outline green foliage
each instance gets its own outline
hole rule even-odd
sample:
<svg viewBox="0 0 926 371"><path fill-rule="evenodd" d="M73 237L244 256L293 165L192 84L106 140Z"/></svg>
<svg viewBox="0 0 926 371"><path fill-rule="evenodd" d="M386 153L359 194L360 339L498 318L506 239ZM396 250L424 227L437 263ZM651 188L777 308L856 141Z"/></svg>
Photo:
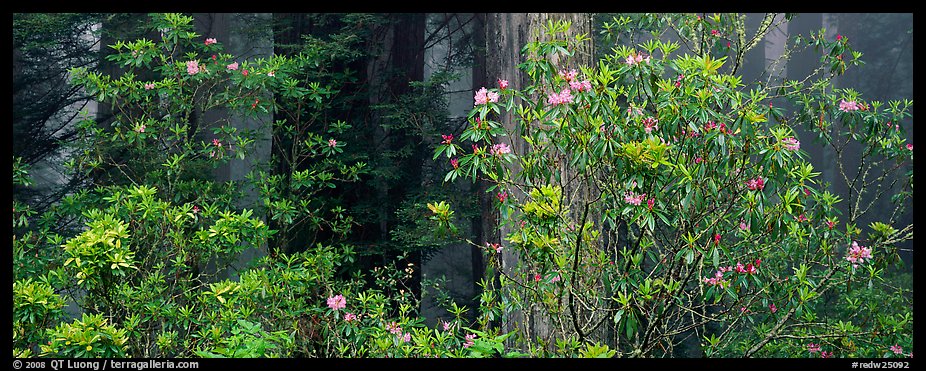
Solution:
<svg viewBox="0 0 926 371"><path fill-rule="evenodd" d="M85 313L82 318L71 323L61 323L53 330L49 330L48 334L51 339L48 345L41 345L43 354L69 358L114 358L126 356L127 341L126 330L112 325L101 315L89 315Z"/></svg>

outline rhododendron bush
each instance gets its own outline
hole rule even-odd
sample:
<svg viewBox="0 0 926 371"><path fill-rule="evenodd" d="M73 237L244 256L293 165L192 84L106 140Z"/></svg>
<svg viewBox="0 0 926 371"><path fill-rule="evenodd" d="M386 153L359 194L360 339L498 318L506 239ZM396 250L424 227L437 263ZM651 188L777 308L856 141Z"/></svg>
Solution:
<svg viewBox="0 0 926 371"><path fill-rule="evenodd" d="M540 356L572 354L590 343L622 356L664 357L682 354L715 357L860 357L909 356L912 342L912 287L889 280L886 272L899 264L897 243L912 238L912 225L859 224L858 203L883 190L880 183L894 181L893 205L900 209L912 207L912 170L893 178L868 176L871 165L895 169L911 164L913 152L899 129L890 126L909 117L911 102L869 102L851 89L835 89L828 81L856 61L841 55L857 55L845 38L827 40L820 32L794 45L818 52L824 67L808 81L766 85L748 84L725 68L734 56L722 47L696 55L676 52L681 44L656 38L635 46L619 45L593 66L577 65L570 57L581 37L564 39L559 33L569 26L561 23L547 28L555 37L525 45L520 70L530 81L518 90L506 83L517 76L499 76L499 86L478 89L465 131L445 134L434 155L448 160L446 181L465 179L490 182L502 237L482 247L496 278L483 288L497 297L490 316L497 321L493 331L514 334L508 345ZM847 200L836 196L802 149L809 142L838 148L851 140L875 161L848 166L865 173L864 183L850 183L853 192ZM685 27L730 27L729 19L700 20L693 15L668 19ZM448 226L449 205L444 205L435 221ZM854 207L848 215L838 208L847 202ZM814 135L801 138L798 127Z"/></svg>

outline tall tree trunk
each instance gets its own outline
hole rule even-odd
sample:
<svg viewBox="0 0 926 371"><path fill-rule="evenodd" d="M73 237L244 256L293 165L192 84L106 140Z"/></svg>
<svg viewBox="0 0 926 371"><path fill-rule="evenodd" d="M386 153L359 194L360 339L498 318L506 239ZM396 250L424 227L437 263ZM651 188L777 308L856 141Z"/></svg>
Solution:
<svg viewBox="0 0 926 371"><path fill-rule="evenodd" d="M484 28L485 32L485 80L481 83L473 86L494 86L496 79L508 79L512 89L520 89L530 84L529 77L520 72L517 66L522 62L521 49L526 43L548 37L542 31L549 21L565 20L571 23L567 37L583 34L590 34L591 18L589 14L583 13L490 13L485 16ZM518 331L529 339L546 339L551 346L556 343L552 340L555 330L550 325L549 319L536 315L538 303L525 303L526 310L513 310L509 313L503 313L501 327L504 332ZM484 227L486 231L492 230L498 233L485 233L486 239L500 240L510 232L508 228L499 226L494 211L485 212L491 207L491 202L483 203L484 214L491 213L492 217L485 215L484 220L494 225ZM580 65L590 65L592 49L590 42L586 48L578 50L569 65L565 65L565 61L553 61L560 68L576 68ZM501 270L505 273L512 273L521 257L507 248L501 253ZM500 139L509 143L515 153L523 153L527 148L526 142L515 136ZM497 119L508 132L516 132L515 125L510 114L503 112ZM567 171L562 171L562 176L568 178L571 174ZM513 340L509 340L509 346L519 346ZM513 165L512 172L518 172L517 166ZM569 190L564 188L564 194L569 194ZM524 195L511 195L520 198Z"/></svg>

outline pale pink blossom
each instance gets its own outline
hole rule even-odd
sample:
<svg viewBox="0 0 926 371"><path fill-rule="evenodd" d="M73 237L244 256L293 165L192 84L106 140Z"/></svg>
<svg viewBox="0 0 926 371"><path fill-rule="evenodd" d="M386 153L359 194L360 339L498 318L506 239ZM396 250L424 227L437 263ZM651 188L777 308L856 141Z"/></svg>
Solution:
<svg viewBox="0 0 926 371"><path fill-rule="evenodd" d="M567 104L573 102L573 97L570 90L568 88L564 88L559 94L555 93L551 93L548 98L548 104L553 105Z"/></svg>
<svg viewBox="0 0 926 371"><path fill-rule="evenodd" d="M639 206L645 198L646 194L642 194L638 195L632 192L627 191L624 196L624 201L632 205Z"/></svg>
<svg viewBox="0 0 926 371"><path fill-rule="evenodd" d="M217 43L217 40L214 38L208 38L206 39L205 40L205 45L211 45Z"/></svg>
<svg viewBox="0 0 926 371"><path fill-rule="evenodd" d="M503 143L500 143L493 145L490 150L490 154L495 155L499 155L512 153L510 148L507 144Z"/></svg>
<svg viewBox="0 0 926 371"><path fill-rule="evenodd" d="M146 83L144 86L145 90L150 90L155 88L155 84L153 83Z"/></svg>
<svg viewBox="0 0 926 371"><path fill-rule="evenodd" d="M327 306L333 310L342 309L346 307L346 299L340 294L334 296L327 299Z"/></svg>
<svg viewBox="0 0 926 371"><path fill-rule="evenodd" d="M474 339L476 338L476 334L467 334L469 335L465 335L465 342L463 345L464 348L467 348L473 345L474 345Z"/></svg>
<svg viewBox="0 0 926 371"><path fill-rule="evenodd" d="M267 76L272 77L276 76L275 75L273 71L271 71L267 73Z"/></svg>
<svg viewBox="0 0 926 371"><path fill-rule="evenodd" d="M498 101L499 95L495 92L489 91L484 87L477 91L474 97L475 102L474 106L480 105L484 105L490 102L494 103Z"/></svg>
<svg viewBox="0 0 926 371"><path fill-rule="evenodd" d="M351 322L357 320L357 316L355 314L348 312L344 314L344 320L347 322Z"/></svg>
<svg viewBox="0 0 926 371"><path fill-rule="evenodd" d="M134 130L139 133L144 133L146 128L146 125L143 124L139 126Z"/></svg>
<svg viewBox="0 0 926 371"><path fill-rule="evenodd" d="M903 352L903 348L896 344L889 348L889 350L896 354L902 354Z"/></svg>
<svg viewBox="0 0 926 371"><path fill-rule="evenodd" d="M498 243L490 243L488 242L486 243L488 248L495 251L497 253L501 253L502 249L502 245Z"/></svg>
<svg viewBox="0 0 926 371"><path fill-rule="evenodd" d="M808 347L808 351L812 353L818 352L821 350L819 345L814 343L810 343L806 346Z"/></svg>
<svg viewBox="0 0 926 371"><path fill-rule="evenodd" d="M337 141L334 139L329 139L328 142L328 146L333 148L337 146Z"/></svg>
<svg viewBox="0 0 926 371"><path fill-rule="evenodd" d="M445 331L449 331L452 330L453 326L454 325L450 322L444 322L442 321L443 330Z"/></svg>
<svg viewBox="0 0 926 371"><path fill-rule="evenodd" d="M739 228L743 231L747 231L749 229L749 225L748 225L743 221L742 220L739 224Z"/></svg>
<svg viewBox="0 0 926 371"><path fill-rule="evenodd" d="M640 122L644 125L644 129L647 134L651 133L654 130L658 130L658 119L657 119L653 117L648 117L644 119Z"/></svg>
<svg viewBox="0 0 926 371"><path fill-rule="evenodd" d="M234 62L234 63L229 64L225 67L229 70L238 70L239 68L239 64L238 62Z"/></svg>
<svg viewBox="0 0 926 371"><path fill-rule="evenodd" d="M401 327L395 322L391 322L386 325L386 328L390 333L395 334L400 334L403 332Z"/></svg>
<svg viewBox="0 0 926 371"><path fill-rule="evenodd" d="M403 334L402 340L405 342L410 342L411 340L411 334L407 332Z"/></svg>
<svg viewBox="0 0 926 371"><path fill-rule="evenodd" d="M498 79L498 82L499 88L503 90L508 88L509 84L509 81L507 80Z"/></svg>
<svg viewBox="0 0 926 371"><path fill-rule="evenodd" d="M550 282L552 283L559 282L561 280L561 276L558 274L552 278Z"/></svg>
<svg viewBox="0 0 926 371"><path fill-rule="evenodd" d="M192 60L194 61L188 61L186 62L187 72L189 75L194 75L200 72L198 61Z"/></svg>
<svg viewBox="0 0 926 371"><path fill-rule="evenodd" d="M848 101L842 100L839 105L839 110L843 111L844 112L848 112L855 111L860 109L860 107L858 103L854 101Z"/></svg>
<svg viewBox="0 0 926 371"><path fill-rule="evenodd" d="M790 137L782 139L782 145L783 143L785 149L793 151L797 151L800 147L800 142L796 139L792 137Z"/></svg>
<svg viewBox="0 0 926 371"><path fill-rule="evenodd" d="M573 69L569 71L563 70L559 72L560 76L564 78L567 82L571 82L572 81L577 77L578 73L575 69Z"/></svg>
<svg viewBox="0 0 926 371"><path fill-rule="evenodd" d="M212 141L212 144L217 147L222 147L222 143L216 138L215 137Z"/></svg>
<svg viewBox="0 0 926 371"><path fill-rule="evenodd" d="M857 241L853 241L851 246L847 253L846 259L852 264L853 268L857 268L859 264L865 263L865 259L872 259L872 252L871 248L863 246L858 245Z"/></svg>

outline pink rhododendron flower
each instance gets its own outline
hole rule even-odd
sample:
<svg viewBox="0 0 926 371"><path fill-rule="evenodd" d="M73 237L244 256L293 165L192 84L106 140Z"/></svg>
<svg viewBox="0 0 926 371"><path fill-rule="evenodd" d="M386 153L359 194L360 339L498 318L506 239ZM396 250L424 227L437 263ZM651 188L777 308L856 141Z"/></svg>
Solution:
<svg viewBox="0 0 926 371"><path fill-rule="evenodd" d="M134 130L139 133L144 133L146 128L146 125L143 124L139 126Z"/></svg>
<svg viewBox="0 0 926 371"><path fill-rule="evenodd" d="M776 313L778 309L777 308L775 305L776 304L769 304L769 308L771 313Z"/></svg>
<svg viewBox="0 0 926 371"><path fill-rule="evenodd" d="M746 182L746 185L748 189L753 190L762 190L764 187L764 179L761 177L756 177L758 178L751 179Z"/></svg>
<svg viewBox="0 0 926 371"><path fill-rule="evenodd" d="M827 220L826 222L828 229L833 229L835 224L835 222L830 220Z"/></svg>
<svg viewBox="0 0 926 371"><path fill-rule="evenodd" d="M559 75L564 78L567 82L570 82L576 78L578 73L575 69L573 69L569 71L564 70L560 71Z"/></svg>
<svg viewBox="0 0 926 371"><path fill-rule="evenodd" d="M555 93L550 94L548 98L548 104L553 105L567 104L573 102L573 95L572 97L571 92L568 88L564 88L559 94Z"/></svg>
<svg viewBox="0 0 926 371"><path fill-rule="evenodd" d="M712 30L711 31L711 35L714 36L719 36L720 34L720 32L718 30L714 29Z"/></svg>
<svg viewBox="0 0 926 371"><path fill-rule="evenodd" d="M903 350L899 345L895 344L889 348L889 350L896 354L902 354Z"/></svg>
<svg viewBox="0 0 926 371"><path fill-rule="evenodd" d="M864 263L866 259L872 259L872 250L868 247L858 245L857 241L853 241L851 246L847 254L846 259L852 264L853 268L857 268L858 264Z"/></svg>
<svg viewBox="0 0 926 371"><path fill-rule="evenodd" d="M238 70L239 66L239 64L238 62L234 62L234 63L229 64L225 67L229 70Z"/></svg>
<svg viewBox="0 0 926 371"><path fill-rule="evenodd" d="M552 278L550 282L552 283L559 282L561 279L560 275L558 273L556 276Z"/></svg>
<svg viewBox="0 0 926 371"><path fill-rule="evenodd" d="M541 280L541 276L538 272L538 274L535 274L534 278L535 282L539 282Z"/></svg>
<svg viewBox="0 0 926 371"><path fill-rule="evenodd" d="M405 335L400 336L404 343L405 342L410 342L411 340L411 334L407 332L403 334Z"/></svg>
<svg viewBox="0 0 926 371"><path fill-rule="evenodd" d="M721 239L721 235L718 233L716 233L714 237L714 241L715 245L717 245L719 244Z"/></svg>
<svg viewBox="0 0 926 371"><path fill-rule="evenodd" d="M843 37L841 34L837 34L836 36L836 40L839 41L841 41Z"/></svg>
<svg viewBox="0 0 926 371"><path fill-rule="evenodd" d="M739 224L739 228L744 231L748 230L749 228L749 227L745 222L741 221Z"/></svg>
<svg viewBox="0 0 926 371"><path fill-rule="evenodd" d="M357 318L357 316L355 314L348 312L344 314L344 320L347 322L351 322L356 320Z"/></svg>
<svg viewBox="0 0 926 371"><path fill-rule="evenodd" d="M723 279L723 274L725 270L722 267L720 270L716 271L714 277L702 279L704 283L714 286L720 286L722 289L729 285L729 281Z"/></svg>
<svg viewBox="0 0 926 371"><path fill-rule="evenodd" d="M913 144L907 144L906 147L908 150L913 151Z"/></svg>
<svg viewBox="0 0 926 371"><path fill-rule="evenodd" d="M155 88L155 84L153 83L146 83L144 86L145 90L150 90Z"/></svg>
<svg viewBox="0 0 926 371"><path fill-rule="evenodd" d="M337 145L337 141L334 139L329 139L328 142L328 146L331 147L336 147Z"/></svg>
<svg viewBox="0 0 926 371"><path fill-rule="evenodd" d="M276 76L275 75L273 71L271 71L267 73L267 76L272 77Z"/></svg>
<svg viewBox="0 0 926 371"><path fill-rule="evenodd" d="M645 198L646 194L636 195L635 193L631 192L628 191L624 196L624 201L632 205L639 206Z"/></svg>
<svg viewBox="0 0 926 371"><path fill-rule="evenodd" d="M212 141L213 146L222 147L222 143L216 138L215 137Z"/></svg>
<svg viewBox="0 0 926 371"><path fill-rule="evenodd" d="M490 102L494 103L498 101L499 96L498 93L493 92L489 91L484 87L477 91L474 97L475 102L474 106L480 105L484 105Z"/></svg>
<svg viewBox="0 0 926 371"><path fill-rule="evenodd" d="M192 212L195 213L199 213L200 211L199 207L195 205L194 205L192 209Z"/></svg>
<svg viewBox="0 0 926 371"><path fill-rule="evenodd" d="M644 119L640 122L644 125L644 129L647 134L651 133L654 129L658 131L658 121L656 118L652 117L648 117Z"/></svg>
<svg viewBox="0 0 926 371"><path fill-rule="evenodd" d="M695 163L698 164L702 162L703 162L703 158L699 156L695 159Z"/></svg>
<svg viewBox="0 0 926 371"><path fill-rule="evenodd" d="M503 143L499 143L494 145L493 145L491 149L490 150L490 154L495 155L499 155L512 153L510 148L507 144Z"/></svg>
<svg viewBox="0 0 926 371"><path fill-rule="evenodd" d="M445 144L451 144L451 143L454 138L453 134L445 135L442 134L442 139L444 140L440 143Z"/></svg>
<svg viewBox="0 0 926 371"><path fill-rule="evenodd" d="M340 294L334 296L327 299L327 306L333 310L342 309L346 307L346 299Z"/></svg>
<svg viewBox="0 0 926 371"><path fill-rule="evenodd" d="M798 214L797 221L801 222L805 222L809 220L803 213L799 215Z"/></svg>
<svg viewBox="0 0 926 371"><path fill-rule="evenodd" d="M499 201L499 202L503 203L507 200L508 196L507 192L505 191L501 191L503 192L499 192L496 196Z"/></svg>
<svg viewBox="0 0 926 371"><path fill-rule="evenodd" d="M832 357L833 353L834 352L830 352L822 351L820 355L822 359L823 358L828 358Z"/></svg>
<svg viewBox="0 0 926 371"><path fill-rule="evenodd" d="M648 208L650 210L652 210L655 204L655 202L654 198L650 198L647 202Z"/></svg>
<svg viewBox="0 0 926 371"><path fill-rule="evenodd" d="M244 69L246 70L242 70L241 74L244 76L248 76L249 73L248 70Z"/></svg>
<svg viewBox="0 0 926 371"><path fill-rule="evenodd" d="M509 84L509 81L507 80L498 79L498 82L499 88L503 90L508 88Z"/></svg>
<svg viewBox="0 0 926 371"><path fill-rule="evenodd" d="M463 345L464 348L467 348L473 345L474 345L474 339L476 338L476 334L469 334L465 336L465 342Z"/></svg>
<svg viewBox="0 0 926 371"><path fill-rule="evenodd" d="M800 142L796 139L792 137L787 137L789 138L785 138L781 141L784 146L785 149L793 151L797 151L800 147Z"/></svg>
<svg viewBox="0 0 926 371"><path fill-rule="evenodd" d="M450 322L444 322L442 321L443 330L445 331L449 331L453 328L453 324Z"/></svg>
<svg viewBox="0 0 926 371"><path fill-rule="evenodd" d="M818 352L820 351L820 347L818 344L812 343L810 343L806 346L808 347L808 351L812 353Z"/></svg>
<svg viewBox="0 0 926 371"><path fill-rule="evenodd" d="M849 112L861 109L857 102L853 101L848 101L842 100L839 105L839 110L843 111L844 112Z"/></svg>
<svg viewBox="0 0 926 371"><path fill-rule="evenodd" d="M189 75L194 75L200 72L198 61L192 60L194 61L188 61L186 62L187 72Z"/></svg>
<svg viewBox="0 0 926 371"><path fill-rule="evenodd" d="M456 169L459 167L459 162L457 158L451 158L450 162L453 168Z"/></svg>
<svg viewBox="0 0 926 371"><path fill-rule="evenodd" d="M717 128L717 124L712 121L709 121L708 123L704 125L704 129L705 131L709 131L714 129Z"/></svg>
<svg viewBox="0 0 926 371"><path fill-rule="evenodd" d="M735 271L738 273L746 273L746 270L742 263L737 262L736 264Z"/></svg>
<svg viewBox="0 0 926 371"><path fill-rule="evenodd" d="M757 270L755 266L751 263L747 264L745 269L745 273L749 274L753 274L757 273Z"/></svg>
<svg viewBox="0 0 926 371"><path fill-rule="evenodd" d="M217 43L217 40L214 38L208 38L206 39L205 40L205 45L211 45Z"/></svg>
<svg viewBox="0 0 926 371"><path fill-rule="evenodd" d="M390 333L395 334L401 334L402 332L402 328L395 322L391 322L386 325L386 328Z"/></svg>
<svg viewBox="0 0 926 371"><path fill-rule="evenodd" d="M497 243L490 243L488 242L486 243L488 248L495 251L496 253L500 253L502 251L502 247L501 244Z"/></svg>

